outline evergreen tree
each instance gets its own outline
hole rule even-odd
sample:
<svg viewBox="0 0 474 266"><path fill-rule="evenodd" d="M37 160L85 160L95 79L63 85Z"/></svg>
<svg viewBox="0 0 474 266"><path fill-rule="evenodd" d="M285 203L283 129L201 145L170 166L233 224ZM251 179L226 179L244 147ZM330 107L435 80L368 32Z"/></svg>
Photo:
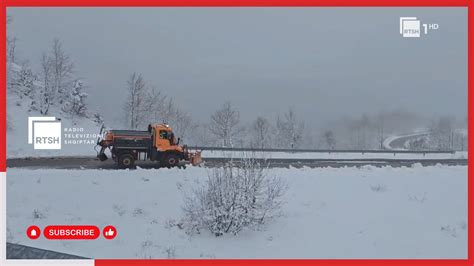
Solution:
<svg viewBox="0 0 474 266"><path fill-rule="evenodd" d="M79 116L83 117L87 115L86 114L87 109L85 101L88 95L88 94L83 91L84 89L82 81L76 79L69 95L65 100L63 107L63 111L67 112L73 116Z"/></svg>

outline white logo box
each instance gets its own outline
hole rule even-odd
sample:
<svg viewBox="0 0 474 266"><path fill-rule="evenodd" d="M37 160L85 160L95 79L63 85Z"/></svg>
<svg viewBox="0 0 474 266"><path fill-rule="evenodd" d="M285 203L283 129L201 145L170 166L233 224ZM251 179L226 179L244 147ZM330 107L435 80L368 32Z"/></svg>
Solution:
<svg viewBox="0 0 474 266"><path fill-rule="evenodd" d="M33 139L34 149L61 149L61 140L62 130L60 121L33 121L32 126L33 124Z"/></svg>

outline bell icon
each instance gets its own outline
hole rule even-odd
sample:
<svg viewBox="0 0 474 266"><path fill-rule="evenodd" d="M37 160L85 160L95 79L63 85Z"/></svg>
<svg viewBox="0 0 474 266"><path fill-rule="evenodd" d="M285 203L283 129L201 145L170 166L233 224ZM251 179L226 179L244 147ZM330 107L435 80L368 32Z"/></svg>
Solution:
<svg viewBox="0 0 474 266"><path fill-rule="evenodd" d="M26 231L27 236L31 239L36 239L40 237L41 231L39 227L35 226L30 226Z"/></svg>

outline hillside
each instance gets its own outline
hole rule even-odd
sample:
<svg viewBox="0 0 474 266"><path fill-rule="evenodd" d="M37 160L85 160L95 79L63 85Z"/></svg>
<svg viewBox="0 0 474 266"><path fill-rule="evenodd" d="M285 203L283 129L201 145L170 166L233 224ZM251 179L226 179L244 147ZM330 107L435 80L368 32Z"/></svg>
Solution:
<svg viewBox="0 0 474 266"><path fill-rule="evenodd" d="M100 124L94 121L93 117L89 112L82 116L75 116L62 110L59 106L51 105L47 114L43 114L33 106L36 99L36 94L44 88L43 84L35 78L25 75L24 69L16 64L11 64L9 68L9 84L7 92L7 158L22 157L55 156L88 155L95 155L94 146L96 135L100 129ZM32 144L28 144L28 117L34 117L37 116L53 116L60 120L62 125L62 148L59 150L35 150ZM25 82L25 76L29 79Z"/></svg>

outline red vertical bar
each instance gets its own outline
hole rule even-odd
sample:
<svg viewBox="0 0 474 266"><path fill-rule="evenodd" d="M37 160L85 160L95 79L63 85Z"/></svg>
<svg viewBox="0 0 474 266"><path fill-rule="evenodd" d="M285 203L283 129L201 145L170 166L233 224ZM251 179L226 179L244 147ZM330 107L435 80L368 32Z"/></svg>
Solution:
<svg viewBox="0 0 474 266"><path fill-rule="evenodd" d="M0 79L1 83L0 88L0 148L0 172L6 172L6 87L7 83L6 78L6 5L4 1L1 1L0 26L0 60L1 64L0 69Z"/></svg>

